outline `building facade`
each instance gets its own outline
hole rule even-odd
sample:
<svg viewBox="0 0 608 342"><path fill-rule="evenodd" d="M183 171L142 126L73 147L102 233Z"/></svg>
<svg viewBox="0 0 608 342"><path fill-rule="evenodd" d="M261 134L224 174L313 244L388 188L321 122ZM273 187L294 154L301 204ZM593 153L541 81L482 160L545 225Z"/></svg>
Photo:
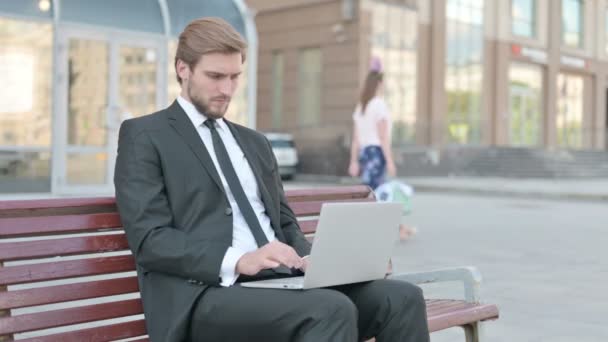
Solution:
<svg viewBox="0 0 608 342"><path fill-rule="evenodd" d="M302 157L302 173L345 174L352 127L352 113L371 58L380 57L385 71L385 95L392 113L393 124L392 141L396 152L426 149L444 150L449 148L478 149L499 147L545 151L607 150L608 123L608 0L349 0L285 1L247 0L248 5L255 10L259 41L259 62L257 124L261 130L293 132Z"/></svg>
<svg viewBox="0 0 608 342"><path fill-rule="evenodd" d="M236 27L248 40L250 49L244 80L230 107L229 117L236 122L251 126L255 125L255 87L249 87L246 81L256 78L257 36L254 23L243 1L153 0L115 0L93 1L67 0L21 0L0 2L0 150L0 197L13 197L29 193L36 197L57 195L113 193L113 172L116 153L118 128L124 119L151 113L165 107L175 99L180 90L174 72L174 59L178 35L191 20L204 16L221 16Z"/></svg>

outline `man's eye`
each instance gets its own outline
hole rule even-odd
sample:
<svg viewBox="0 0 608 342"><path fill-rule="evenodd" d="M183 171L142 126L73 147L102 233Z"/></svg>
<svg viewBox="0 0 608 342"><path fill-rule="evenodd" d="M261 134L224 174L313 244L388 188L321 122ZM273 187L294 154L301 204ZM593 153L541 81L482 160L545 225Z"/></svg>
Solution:
<svg viewBox="0 0 608 342"><path fill-rule="evenodd" d="M222 75L212 75L210 76L212 79L219 80L222 78Z"/></svg>

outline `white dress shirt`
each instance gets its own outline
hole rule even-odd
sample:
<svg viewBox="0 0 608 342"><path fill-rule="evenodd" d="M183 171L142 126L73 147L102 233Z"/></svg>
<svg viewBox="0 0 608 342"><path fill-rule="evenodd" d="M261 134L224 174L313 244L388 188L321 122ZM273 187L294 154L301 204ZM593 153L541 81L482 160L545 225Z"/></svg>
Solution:
<svg viewBox="0 0 608 342"><path fill-rule="evenodd" d="M221 265L220 273L221 281L220 285L226 287L233 285L239 275L236 271L236 263L245 253L256 250L258 246L256 241L237 204L224 176L217 159L213 145L210 129L203 123L208 119L205 115L198 112L194 105L179 95L177 100L195 127L209 154L221 179L226 194L232 208L233 228L232 246L228 248ZM244 154L223 119L216 119L217 130L225 146L244 191L269 242L275 240L275 233L271 226L270 220L265 210L254 174Z"/></svg>

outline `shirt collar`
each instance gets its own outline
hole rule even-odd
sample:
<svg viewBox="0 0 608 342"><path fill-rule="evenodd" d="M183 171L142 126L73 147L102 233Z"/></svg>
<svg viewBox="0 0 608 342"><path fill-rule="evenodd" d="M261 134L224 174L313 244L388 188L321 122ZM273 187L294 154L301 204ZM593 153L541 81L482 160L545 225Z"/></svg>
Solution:
<svg viewBox="0 0 608 342"><path fill-rule="evenodd" d="M190 120L196 128L200 127L208 118L205 114L199 112L192 103L187 100L178 94L177 101L182 108L185 112ZM216 119L216 123L220 128L225 130L227 128L223 118L219 118L221 119Z"/></svg>

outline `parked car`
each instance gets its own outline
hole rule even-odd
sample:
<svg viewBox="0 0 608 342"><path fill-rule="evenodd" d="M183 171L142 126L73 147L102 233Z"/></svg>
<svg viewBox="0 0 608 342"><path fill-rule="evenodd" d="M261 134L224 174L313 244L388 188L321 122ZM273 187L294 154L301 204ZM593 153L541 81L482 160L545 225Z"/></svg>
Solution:
<svg viewBox="0 0 608 342"><path fill-rule="evenodd" d="M24 152L5 150L0 150L0 174L2 175L15 174L20 166L24 165L26 157Z"/></svg>
<svg viewBox="0 0 608 342"><path fill-rule="evenodd" d="M265 134L270 143L279 167L279 172L282 178L287 179L293 178L297 171L298 161L298 155L292 135L284 133L267 133Z"/></svg>

